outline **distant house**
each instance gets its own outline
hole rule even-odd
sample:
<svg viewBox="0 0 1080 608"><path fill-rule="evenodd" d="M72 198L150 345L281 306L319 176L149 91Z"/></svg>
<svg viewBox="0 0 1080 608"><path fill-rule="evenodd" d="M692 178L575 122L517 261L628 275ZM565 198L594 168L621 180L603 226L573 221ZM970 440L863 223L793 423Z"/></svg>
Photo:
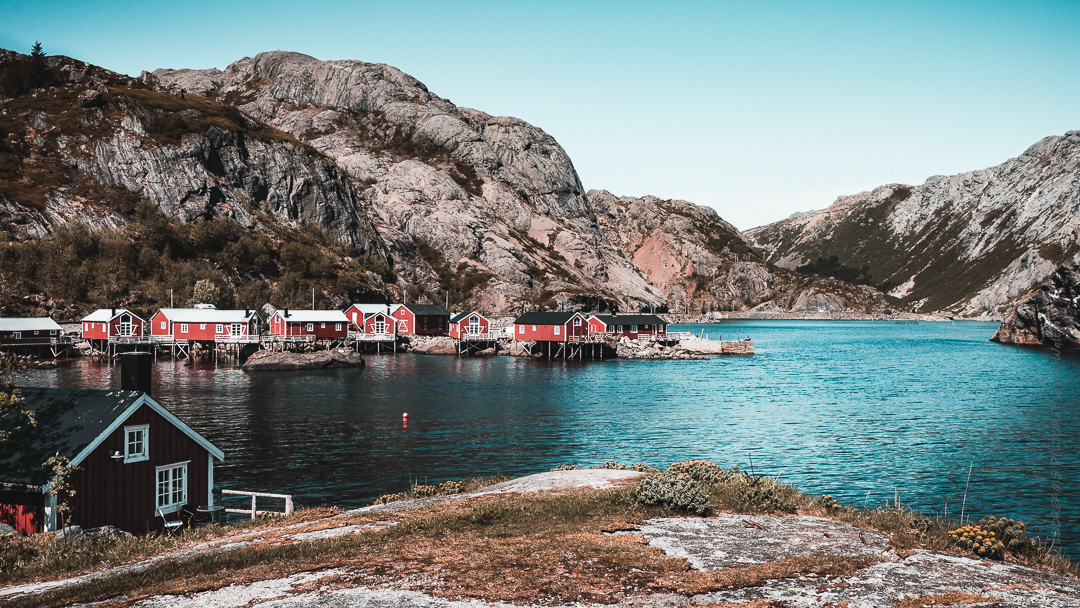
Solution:
<svg viewBox="0 0 1080 608"><path fill-rule="evenodd" d="M399 304L353 304L344 312L348 319L354 330L364 333L364 323L366 318L370 315L378 313L382 313L388 317L396 310L402 306Z"/></svg>
<svg viewBox="0 0 1080 608"><path fill-rule="evenodd" d="M46 317L36 318L0 318L0 344L22 345L27 344L47 344L52 340L57 339L61 336L62 330L60 326L50 318Z"/></svg>
<svg viewBox="0 0 1080 608"><path fill-rule="evenodd" d="M520 315L514 322L514 340L532 340L558 342L565 342L588 337L588 321L583 314L575 312L531 312Z"/></svg>
<svg viewBox="0 0 1080 608"><path fill-rule="evenodd" d="M394 318L385 312L368 313L361 323L359 333L364 335L365 337L380 340L386 340L395 339L397 332L397 324Z"/></svg>
<svg viewBox="0 0 1080 608"><path fill-rule="evenodd" d="M144 320L125 309L110 308L112 309L99 309L82 319L82 335L84 339L108 340L113 337L139 337L143 335L144 327Z"/></svg>
<svg viewBox="0 0 1080 608"><path fill-rule="evenodd" d="M449 328L450 312L438 305L404 304L392 312L392 316L395 320L398 334L433 335L447 335Z"/></svg>
<svg viewBox="0 0 1080 608"><path fill-rule="evenodd" d="M667 322L662 318L656 315L594 315L589 318L589 331L593 334L603 334L617 336L624 336L634 339L641 337L666 338L667 332Z"/></svg>
<svg viewBox="0 0 1080 608"><path fill-rule="evenodd" d="M80 469L71 474L70 483L75 492L66 502L71 508L67 523L89 528L112 525L132 533L141 533L162 528L162 515L173 514L186 504L193 509L213 505L214 460L223 461L224 453L143 392L21 388L27 408L36 412L37 424L14 433L8 442L0 445L0 521L25 534L56 530L55 499L46 495L52 474L41 465L55 453L68 458Z"/></svg>
<svg viewBox="0 0 1080 608"><path fill-rule="evenodd" d="M469 337L487 339L489 335L490 321L485 317L479 313L474 311L467 311L455 315L450 319L449 332L450 336L454 338L461 339Z"/></svg>
<svg viewBox="0 0 1080 608"><path fill-rule="evenodd" d="M260 318L254 310L219 310L211 305L199 305L194 308L162 308L150 320L150 336L195 341L257 341L260 333Z"/></svg>
<svg viewBox="0 0 1080 608"><path fill-rule="evenodd" d="M313 336L315 340L334 339L343 339L347 337L350 323L345 314L339 310L290 310L286 308L275 312L269 322L269 334L286 337L304 337Z"/></svg>

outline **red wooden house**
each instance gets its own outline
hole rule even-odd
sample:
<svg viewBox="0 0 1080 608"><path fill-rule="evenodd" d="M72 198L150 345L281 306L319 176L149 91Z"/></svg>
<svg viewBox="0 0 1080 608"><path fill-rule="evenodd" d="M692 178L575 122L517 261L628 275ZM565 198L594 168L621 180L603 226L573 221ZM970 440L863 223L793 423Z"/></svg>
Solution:
<svg viewBox="0 0 1080 608"><path fill-rule="evenodd" d="M84 339L107 340L112 337L139 337L143 335L144 325L144 320L125 309L110 308L112 309L99 309L82 319L82 335Z"/></svg>
<svg viewBox="0 0 1080 608"><path fill-rule="evenodd" d="M260 318L254 310L219 310L211 305L200 305L195 308L163 308L156 312L150 321L150 336L179 340L251 342L258 341L260 332Z"/></svg>
<svg viewBox="0 0 1080 608"><path fill-rule="evenodd" d="M392 315L396 321L398 334L433 335L446 335L449 330L450 313L444 308L438 305L404 304L393 311Z"/></svg>
<svg viewBox="0 0 1080 608"><path fill-rule="evenodd" d="M490 321L485 317L479 313L474 311L470 311L457 314L450 319L450 327L449 332L451 337L459 339L489 339L490 335L489 331L490 325Z"/></svg>
<svg viewBox="0 0 1080 608"><path fill-rule="evenodd" d="M514 340L530 340L556 342L564 342L587 337L589 332L587 319L581 313L561 312L530 312L519 316L514 322Z"/></svg>
<svg viewBox="0 0 1080 608"><path fill-rule="evenodd" d="M383 322L386 323L396 309L402 306L399 304L353 304L344 312L353 328L353 329L361 333L370 333L365 330L365 323L369 316L381 313L384 317Z"/></svg>
<svg viewBox="0 0 1080 608"><path fill-rule="evenodd" d="M395 338L397 331L397 324L393 317L384 312L377 312L368 314L362 323L360 333L372 338L391 339Z"/></svg>
<svg viewBox="0 0 1080 608"><path fill-rule="evenodd" d="M6 443L0 444L0 520L24 534L56 530L55 498L46 495L52 472L41 465L55 453L68 458L79 468L68 478L75 494L65 500L71 509L64 524L92 528L111 525L135 534L162 528L164 517L175 519L175 513L187 504L190 510L213 505L214 461L223 461L224 453L143 392L128 390L112 391L21 388L28 409L36 411L37 425L16 431Z"/></svg>
<svg viewBox="0 0 1080 608"><path fill-rule="evenodd" d="M624 336L634 339L641 337L649 337L655 339L665 339L667 335L667 322L662 318L656 315L594 315L589 318L589 333L594 334L603 334L617 336Z"/></svg>
<svg viewBox="0 0 1080 608"><path fill-rule="evenodd" d="M349 320L341 310L297 310L291 311L287 308L275 312L270 319L268 333L272 335L290 337L304 337L313 336L315 340L334 339L343 339L348 336Z"/></svg>
<svg viewBox="0 0 1080 608"><path fill-rule="evenodd" d="M50 318L46 317L38 318L0 318L0 344L46 344L53 340L57 339L61 336L62 330L58 324Z"/></svg>

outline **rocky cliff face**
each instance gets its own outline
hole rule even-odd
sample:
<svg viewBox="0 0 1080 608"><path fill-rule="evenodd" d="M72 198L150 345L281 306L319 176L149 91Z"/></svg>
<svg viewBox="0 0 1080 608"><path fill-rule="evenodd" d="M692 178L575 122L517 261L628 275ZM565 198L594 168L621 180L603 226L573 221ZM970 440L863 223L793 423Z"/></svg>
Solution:
<svg viewBox="0 0 1080 608"><path fill-rule="evenodd" d="M0 186L0 220L40 238L46 236L57 223L65 224L77 220L89 226L123 226L127 220L122 209L110 204L108 193L120 190L137 193L152 201L170 221L186 222L217 217L231 219L244 226L269 231L268 221L278 227L306 222L319 225L368 254L383 257L386 249L369 218L374 213L344 173L330 160L310 146L278 130L211 101L152 90L140 82L64 57L53 57L48 60L54 71L67 76L60 86L4 102L0 124L5 139L0 159L6 183Z"/></svg>
<svg viewBox="0 0 1080 608"><path fill-rule="evenodd" d="M684 201L661 200L655 197L617 197L606 191L591 190L588 194L601 227L611 241L623 250L627 255L665 295L675 308L692 301L692 309L731 311L758 310L776 312L838 312L883 313L895 304L877 290L814 275L803 275L767 263L753 250L735 227L721 219L714 210Z"/></svg>
<svg viewBox="0 0 1080 608"><path fill-rule="evenodd" d="M748 240L771 262L788 269L835 254L844 265L854 268L866 266L878 286L899 298L905 307L922 311L945 310L968 316L1000 316L1080 248L1080 131L1071 131L1062 136L1045 137L1018 157L992 168L948 177L933 176L920 186L886 185L869 192L840 198L833 206L745 232Z"/></svg>
<svg viewBox="0 0 1080 608"><path fill-rule="evenodd" d="M566 304L576 297L596 296L619 302L625 310L664 304L664 297L604 234L569 158L555 140L541 130L522 121L458 107L428 91L422 83L392 67L353 61L323 61L293 53L274 52L240 60L223 71L158 70L153 76L164 86L196 93L233 106L309 144L336 162L371 206L378 229L405 278L424 283L434 292L448 270L472 270L491 279L475 288L474 301L486 309L503 310L525 304ZM442 260L418 255L417 245L430 245Z"/></svg>
<svg viewBox="0 0 1080 608"><path fill-rule="evenodd" d="M1080 346L1080 254L1055 270L1036 293L1028 295L1002 322L992 340L1004 344Z"/></svg>

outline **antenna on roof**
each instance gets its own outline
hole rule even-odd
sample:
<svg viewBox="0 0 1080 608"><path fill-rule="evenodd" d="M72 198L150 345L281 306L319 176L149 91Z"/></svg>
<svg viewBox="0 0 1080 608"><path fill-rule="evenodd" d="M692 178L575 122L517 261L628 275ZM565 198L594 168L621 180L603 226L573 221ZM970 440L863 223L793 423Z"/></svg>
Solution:
<svg viewBox="0 0 1080 608"><path fill-rule="evenodd" d="M313 288L312 291L312 309L314 312L315 308L315 288Z"/></svg>
<svg viewBox="0 0 1080 608"><path fill-rule="evenodd" d="M170 289L170 308L174 307L173 306L173 289Z"/></svg>

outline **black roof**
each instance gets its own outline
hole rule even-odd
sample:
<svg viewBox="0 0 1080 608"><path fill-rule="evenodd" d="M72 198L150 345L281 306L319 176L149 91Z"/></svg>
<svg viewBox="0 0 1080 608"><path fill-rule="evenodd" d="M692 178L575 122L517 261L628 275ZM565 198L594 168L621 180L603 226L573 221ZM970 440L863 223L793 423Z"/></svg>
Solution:
<svg viewBox="0 0 1080 608"><path fill-rule="evenodd" d="M444 315L449 316L450 312L440 305L405 304L402 306L407 309L415 315Z"/></svg>
<svg viewBox="0 0 1080 608"><path fill-rule="evenodd" d="M520 315L513 324L555 325L564 325L570 321L574 316L580 314L575 312L531 312Z"/></svg>
<svg viewBox="0 0 1080 608"><path fill-rule="evenodd" d="M666 325L667 321L656 315L593 315L606 325Z"/></svg>
<svg viewBox="0 0 1080 608"><path fill-rule="evenodd" d="M20 388L25 400L25 409L34 411L37 424L31 427L24 424L22 429L12 435L6 443L0 444L0 482L42 486L51 479L51 472L42 467L43 462L57 453L72 460L104 432L126 411L142 397L143 393L138 391L66 390L38 388Z"/></svg>

